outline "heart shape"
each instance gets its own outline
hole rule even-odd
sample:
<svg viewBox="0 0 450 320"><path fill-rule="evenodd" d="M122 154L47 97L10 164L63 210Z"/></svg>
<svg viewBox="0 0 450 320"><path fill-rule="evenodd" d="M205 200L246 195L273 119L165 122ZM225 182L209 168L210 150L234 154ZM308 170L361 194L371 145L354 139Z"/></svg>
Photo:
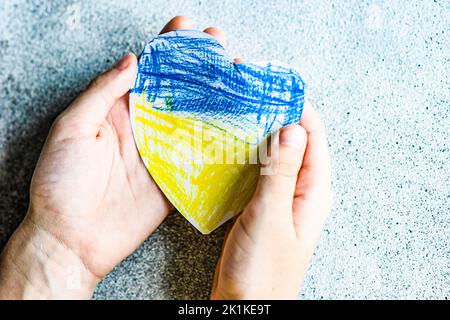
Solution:
<svg viewBox="0 0 450 320"><path fill-rule="evenodd" d="M130 92L130 117L136 144L145 165L155 181L174 206L202 233L207 234L243 210L254 192L261 166L254 160L261 145L269 135L285 125L299 122L303 108L305 84L297 72L278 63L251 63L235 64L222 47L211 35L196 30L178 30L157 36L146 44L139 58L138 71L134 85Z"/></svg>

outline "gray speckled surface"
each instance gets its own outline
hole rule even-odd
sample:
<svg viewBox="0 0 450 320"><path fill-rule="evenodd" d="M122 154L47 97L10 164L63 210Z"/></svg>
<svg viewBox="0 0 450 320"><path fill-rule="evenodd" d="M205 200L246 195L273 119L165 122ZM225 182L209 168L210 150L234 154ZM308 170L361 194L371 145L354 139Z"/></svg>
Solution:
<svg viewBox="0 0 450 320"><path fill-rule="evenodd" d="M26 212L28 186L34 165L52 119L78 94L94 75L106 68L128 50L139 52L144 40L155 35L169 18L178 14L191 16L200 27L219 26L228 33L230 52L247 60L277 59L289 63L300 71L309 85L309 93L328 128L334 175L335 204L301 293L301 297L311 299L334 298L450 298L450 153L449 4L445 1L242 1L28 1L0 1L0 248ZM201 236L180 215L172 215L142 247L102 281L94 298L207 298L214 267L220 248L224 227L209 236Z"/></svg>

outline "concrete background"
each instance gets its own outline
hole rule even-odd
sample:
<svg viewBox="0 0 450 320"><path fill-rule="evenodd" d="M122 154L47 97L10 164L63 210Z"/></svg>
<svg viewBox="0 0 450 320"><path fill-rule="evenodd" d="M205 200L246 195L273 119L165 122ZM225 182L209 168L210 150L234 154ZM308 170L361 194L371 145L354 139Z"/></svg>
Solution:
<svg viewBox="0 0 450 320"><path fill-rule="evenodd" d="M450 173L449 18L449 6L447 1L281 1L177 1L28 1L0 1L0 249L26 212L28 186L35 163L51 122L97 73L112 65L114 61L129 50L139 53L144 40L154 36L170 17L180 14L192 17L199 27L219 26L228 33L230 52L247 60L278 59L296 67L309 85L309 96L315 103L327 126L334 173L335 204L300 296L309 299L368 298L450 298ZM173 214L143 246L102 281L94 296L99 299L130 298L208 298L216 258L219 253L224 227L209 236L201 236L179 214Z"/></svg>

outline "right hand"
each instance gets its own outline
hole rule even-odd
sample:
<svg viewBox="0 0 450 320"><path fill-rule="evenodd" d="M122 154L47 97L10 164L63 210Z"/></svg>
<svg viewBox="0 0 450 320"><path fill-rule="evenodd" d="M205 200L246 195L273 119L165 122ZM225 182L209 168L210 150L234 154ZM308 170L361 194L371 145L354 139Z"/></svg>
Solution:
<svg viewBox="0 0 450 320"><path fill-rule="evenodd" d="M273 175L261 175L254 196L242 214L237 218L226 236L221 256L217 264L211 296L212 299L296 299L326 219L331 209L332 198L331 193L331 172L325 130L318 116L309 103L306 103L300 125L290 125L280 129L279 144L271 147L279 147L278 168Z"/></svg>

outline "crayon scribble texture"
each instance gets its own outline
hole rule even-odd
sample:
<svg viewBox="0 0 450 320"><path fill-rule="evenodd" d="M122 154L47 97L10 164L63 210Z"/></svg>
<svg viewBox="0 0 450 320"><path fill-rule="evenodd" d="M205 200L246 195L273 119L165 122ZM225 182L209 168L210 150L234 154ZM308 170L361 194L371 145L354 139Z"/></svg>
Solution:
<svg viewBox="0 0 450 320"><path fill-rule="evenodd" d="M130 93L130 114L135 137L140 154L151 175L175 207L199 230L204 233L210 232L242 210L252 196L259 174L259 166L250 160L255 158L259 146L267 136L286 124L297 123L300 119L304 101L304 84L298 73L291 69L278 64L268 63L236 64L229 58L220 44L213 38L202 32L190 30L179 30L159 36L147 43L139 59L139 68L135 84Z"/></svg>

